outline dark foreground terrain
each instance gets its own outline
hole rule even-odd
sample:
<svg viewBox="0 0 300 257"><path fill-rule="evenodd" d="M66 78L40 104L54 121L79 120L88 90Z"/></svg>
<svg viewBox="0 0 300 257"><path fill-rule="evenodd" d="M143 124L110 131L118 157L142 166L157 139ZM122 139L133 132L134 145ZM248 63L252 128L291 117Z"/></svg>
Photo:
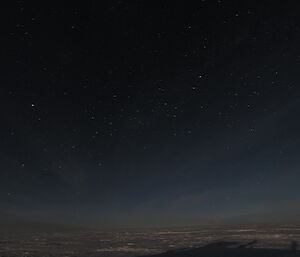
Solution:
<svg viewBox="0 0 300 257"><path fill-rule="evenodd" d="M147 257L300 257L300 251L297 250L297 243L293 241L291 244L291 249L279 249L257 248L253 247L257 240L254 240L245 244L241 244L234 242L227 242L223 241L209 244L205 246L196 248L188 248L168 251L160 254L151 255L147 255Z"/></svg>
<svg viewBox="0 0 300 257"><path fill-rule="evenodd" d="M286 226L276 226L262 227L258 226L244 227L226 227L202 228L194 227L154 229L106 230L66 230L54 229L50 231L42 230L29 232L27 228L20 232L14 233L0 229L0 257L111 257L125 257L146 256L169 257L173 256L182 257L187 256L200 257L224 257L247 256L259 257L266 256L281 257L300 256L297 243L300 242L300 226L284 225Z"/></svg>

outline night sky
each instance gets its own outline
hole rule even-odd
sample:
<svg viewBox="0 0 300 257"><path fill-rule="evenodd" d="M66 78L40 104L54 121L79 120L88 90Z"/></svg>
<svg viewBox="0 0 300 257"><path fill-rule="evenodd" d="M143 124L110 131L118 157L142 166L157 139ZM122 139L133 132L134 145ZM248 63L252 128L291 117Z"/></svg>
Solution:
<svg viewBox="0 0 300 257"><path fill-rule="evenodd" d="M300 212L300 166L299 157L300 135L300 4L296 1L241 1L237 0L167 1L120 1L82 1L80 5L70 3L11 1L11 6L2 7L1 13L0 160L0 219L9 215L51 221L107 226L151 226L203 224L218 222L294 221Z"/></svg>

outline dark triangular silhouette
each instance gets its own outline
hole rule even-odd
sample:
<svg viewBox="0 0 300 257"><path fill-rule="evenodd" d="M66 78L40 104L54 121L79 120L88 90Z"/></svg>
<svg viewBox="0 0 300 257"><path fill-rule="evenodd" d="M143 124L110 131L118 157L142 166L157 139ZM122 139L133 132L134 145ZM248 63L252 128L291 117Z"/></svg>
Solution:
<svg viewBox="0 0 300 257"><path fill-rule="evenodd" d="M209 257L300 257L300 251L297 250L298 244L296 241L292 241L289 249L282 249L260 248L256 248L252 247L257 243L257 240L253 240L249 242L242 244L238 242L233 242L221 241L208 244L202 247L194 248L186 248L164 252L164 253L152 255L147 255L147 257Z"/></svg>

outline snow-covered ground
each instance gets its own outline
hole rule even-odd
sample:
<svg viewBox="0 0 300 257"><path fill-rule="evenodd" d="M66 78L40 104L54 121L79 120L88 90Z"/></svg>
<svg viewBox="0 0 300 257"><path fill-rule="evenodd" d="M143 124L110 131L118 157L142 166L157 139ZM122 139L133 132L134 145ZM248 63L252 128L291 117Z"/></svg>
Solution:
<svg viewBox="0 0 300 257"><path fill-rule="evenodd" d="M289 248L292 241L300 241L300 226L279 226L266 227L250 226L252 227L218 228L181 228L159 229L138 229L105 231L97 230L88 230L48 233L24 233L17 235L0 235L0 256L4 256L8 257L13 256L57 256L61 257L74 256L103 256L107 257L128 256L136 256L162 252L167 250L190 247L197 247L221 240L224 241L237 241L242 243L257 240L257 242L254 247L277 248Z"/></svg>

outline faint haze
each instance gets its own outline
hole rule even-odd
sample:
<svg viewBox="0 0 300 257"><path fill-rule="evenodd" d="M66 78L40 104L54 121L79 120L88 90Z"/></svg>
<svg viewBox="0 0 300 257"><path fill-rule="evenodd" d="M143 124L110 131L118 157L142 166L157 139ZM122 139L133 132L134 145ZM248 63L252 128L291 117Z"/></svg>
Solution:
<svg viewBox="0 0 300 257"><path fill-rule="evenodd" d="M299 21L300 5L290 1L221 1L125 1L121 0L73 2L69 4L53 1L34 3L11 0L12 7L1 9L4 27L1 44L0 129L0 220L3 230L17 230L90 227L95 228L235 225L261 223L297 223L300 216L300 166L299 157L300 135L300 51L300 25Z"/></svg>

